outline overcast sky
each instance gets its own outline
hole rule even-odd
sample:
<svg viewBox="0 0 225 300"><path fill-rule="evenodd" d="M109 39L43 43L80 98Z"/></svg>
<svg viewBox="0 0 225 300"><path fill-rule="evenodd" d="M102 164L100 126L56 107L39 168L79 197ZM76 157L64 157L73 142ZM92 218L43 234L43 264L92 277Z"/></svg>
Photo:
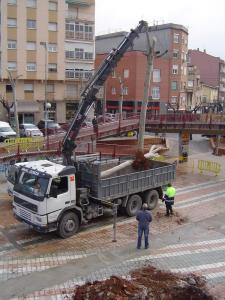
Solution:
<svg viewBox="0 0 225 300"><path fill-rule="evenodd" d="M96 35L104 34L124 30L128 31L132 28L135 28L140 20L146 20L151 25L158 20L158 24L167 23L174 23L183 25L189 29L189 49L195 49L199 48L202 52L206 48L206 52L212 55L220 57L225 60L225 0L190 0L186 1L180 0L96 0Z"/></svg>

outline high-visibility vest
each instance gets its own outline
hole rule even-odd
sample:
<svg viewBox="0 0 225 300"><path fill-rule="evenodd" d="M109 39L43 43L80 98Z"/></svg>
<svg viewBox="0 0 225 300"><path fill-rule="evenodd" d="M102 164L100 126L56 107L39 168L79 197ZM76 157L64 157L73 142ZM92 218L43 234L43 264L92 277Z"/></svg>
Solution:
<svg viewBox="0 0 225 300"><path fill-rule="evenodd" d="M173 187L167 187L165 194L170 198L173 198L174 197L176 193L176 189Z"/></svg>

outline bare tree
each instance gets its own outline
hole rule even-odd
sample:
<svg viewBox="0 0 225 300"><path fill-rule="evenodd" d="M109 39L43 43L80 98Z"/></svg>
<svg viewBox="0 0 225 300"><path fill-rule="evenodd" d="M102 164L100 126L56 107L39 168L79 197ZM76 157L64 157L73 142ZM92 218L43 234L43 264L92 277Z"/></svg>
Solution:
<svg viewBox="0 0 225 300"><path fill-rule="evenodd" d="M0 96L0 102L3 106L7 112L7 118L9 125L10 123L10 111L12 107L13 109L14 103L9 103L8 100L6 100L1 94Z"/></svg>

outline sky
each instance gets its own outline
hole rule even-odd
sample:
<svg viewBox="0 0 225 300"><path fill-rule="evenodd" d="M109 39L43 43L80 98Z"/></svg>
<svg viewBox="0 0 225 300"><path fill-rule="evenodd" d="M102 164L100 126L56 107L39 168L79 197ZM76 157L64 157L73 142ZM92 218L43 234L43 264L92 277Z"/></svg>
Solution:
<svg viewBox="0 0 225 300"><path fill-rule="evenodd" d="M225 0L153 0L100 0L95 0L96 6L96 29L96 35L98 35L120 31L128 31L132 28L135 28L140 20L146 20L150 26L157 22L158 24L173 23L179 24L188 28L189 34L189 49L195 49L199 48L200 52L206 49L207 53L225 60Z"/></svg>

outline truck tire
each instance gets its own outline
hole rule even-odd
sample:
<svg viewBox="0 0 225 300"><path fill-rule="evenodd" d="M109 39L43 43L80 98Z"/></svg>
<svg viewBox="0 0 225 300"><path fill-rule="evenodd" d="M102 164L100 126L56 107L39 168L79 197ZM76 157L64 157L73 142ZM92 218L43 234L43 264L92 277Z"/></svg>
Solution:
<svg viewBox="0 0 225 300"><path fill-rule="evenodd" d="M142 204L142 200L140 196L136 194L130 196L126 206L126 214L131 217L135 215L136 215L137 211L141 209Z"/></svg>
<svg viewBox="0 0 225 300"><path fill-rule="evenodd" d="M149 209L152 210L157 206L159 198L159 193L155 190L150 190L146 192L145 193L143 199L145 203L147 203Z"/></svg>
<svg viewBox="0 0 225 300"><path fill-rule="evenodd" d="M58 235L62 238L67 238L75 234L79 229L80 224L79 219L76 213L72 212L66 212L61 218L58 225L58 229L57 231Z"/></svg>

